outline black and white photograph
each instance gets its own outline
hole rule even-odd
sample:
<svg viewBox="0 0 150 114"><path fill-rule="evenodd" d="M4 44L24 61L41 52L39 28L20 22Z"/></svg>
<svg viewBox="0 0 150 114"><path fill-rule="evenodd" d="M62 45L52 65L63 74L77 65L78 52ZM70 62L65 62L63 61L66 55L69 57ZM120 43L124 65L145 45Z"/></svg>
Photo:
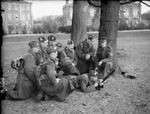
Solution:
<svg viewBox="0 0 150 114"><path fill-rule="evenodd" d="M1 114L150 114L150 0L2 0L1 3L1 72L0 84L1 106Z"/></svg>

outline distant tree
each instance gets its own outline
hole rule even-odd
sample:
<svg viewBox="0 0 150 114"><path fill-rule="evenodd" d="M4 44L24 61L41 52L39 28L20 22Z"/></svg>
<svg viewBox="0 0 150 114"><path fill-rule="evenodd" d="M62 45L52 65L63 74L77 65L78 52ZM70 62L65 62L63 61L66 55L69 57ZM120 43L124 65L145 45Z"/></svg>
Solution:
<svg viewBox="0 0 150 114"><path fill-rule="evenodd" d="M65 22L64 21L64 17L62 16L58 16L55 20L58 26L64 26Z"/></svg>
<svg viewBox="0 0 150 114"><path fill-rule="evenodd" d="M146 20L150 20L150 9L149 11L143 14L142 15L142 19Z"/></svg>
<svg viewBox="0 0 150 114"><path fill-rule="evenodd" d="M8 33L11 34L13 32L14 28L14 26L12 25L8 25Z"/></svg>
<svg viewBox="0 0 150 114"><path fill-rule="evenodd" d="M43 29L44 31L49 33L53 33L57 32L58 28L56 21L52 20L50 16L46 16L48 17L44 17L42 20Z"/></svg>

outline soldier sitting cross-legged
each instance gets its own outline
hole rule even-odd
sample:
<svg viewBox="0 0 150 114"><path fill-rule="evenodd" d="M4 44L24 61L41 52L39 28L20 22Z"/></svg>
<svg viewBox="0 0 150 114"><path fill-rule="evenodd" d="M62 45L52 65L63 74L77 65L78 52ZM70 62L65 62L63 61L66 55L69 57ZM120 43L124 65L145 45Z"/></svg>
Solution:
<svg viewBox="0 0 150 114"><path fill-rule="evenodd" d="M113 53L113 51L110 45L109 47L107 44L107 40L104 36L104 38L101 38L100 41L100 47L98 47L98 48L95 59L96 61L96 65L100 74L101 74L101 77L99 78L104 78L110 73L114 70Z"/></svg>
<svg viewBox="0 0 150 114"><path fill-rule="evenodd" d="M79 72L77 68L76 69L77 59L76 54L74 48L74 42L72 40L68 40L67 45L67 46L63 48L63 49L59 51L58 57L60 64L60 66L62 70L63 71L65 76L68 75L79 75Z"/></svg>

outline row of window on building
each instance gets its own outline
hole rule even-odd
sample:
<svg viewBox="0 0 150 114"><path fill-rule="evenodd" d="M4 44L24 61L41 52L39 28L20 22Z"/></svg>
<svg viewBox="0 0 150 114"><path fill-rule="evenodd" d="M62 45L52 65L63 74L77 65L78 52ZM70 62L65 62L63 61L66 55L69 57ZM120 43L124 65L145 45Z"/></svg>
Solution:
<svg viewBox="0 0 150 114"><path fill-rule="evenodd" d="M9 10L14 11L18 11L19 10L26 11L30 11L30 7L29 6L24 4L23 5L17 4L19 5L13 4L15 5L11 4L9 5L8 6L8 10L11 11Z"/></svg>

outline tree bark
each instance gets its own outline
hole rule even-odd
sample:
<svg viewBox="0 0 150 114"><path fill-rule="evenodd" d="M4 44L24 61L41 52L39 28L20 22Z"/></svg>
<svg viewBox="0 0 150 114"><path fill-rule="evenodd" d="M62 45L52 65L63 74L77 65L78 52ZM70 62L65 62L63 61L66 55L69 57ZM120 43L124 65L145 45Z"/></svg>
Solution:
<svg viewBox="0 0 150 114"><path fill-rule="evenodd" d="M102 37L106 37L108 42L108 46L109 44L113 49L114 58L116 54L116 49L117 37L118 25L119 9L119 0L118 1L116 0L112 1L114 0L108 1L110 0L101 0L101 16L100 21L101 25L99 31L99 39L98 43Z"/></svg>
<svg viewBox="0 0 150 114"><path fill-rule="evenodd" d="M115 66L119 66L116 64L118 64L116 60L116 52L117 36L118 26L119 10L119 0L110 0L112 1L106 0L101 0L101 14L100 23L101 25L99 31L99 36L98 43L102 37L106 37L108 42L108 46L109 44L113 49L113 55L114 55L113 59L115 63ZM99 46L99 43L98 44Z"/></svg>
<svg viewBox="0 0 150 114"><path fill-rule="evenodd" d="M87 13L88 9L88 4L86 0L74 0L73 3L73 15L72 24L72 28L71 39L74 41L75 45L75 46L81 42L85 39L87 38L87 24L86 26L87 21L87 17L88 11Z"/></svg>

